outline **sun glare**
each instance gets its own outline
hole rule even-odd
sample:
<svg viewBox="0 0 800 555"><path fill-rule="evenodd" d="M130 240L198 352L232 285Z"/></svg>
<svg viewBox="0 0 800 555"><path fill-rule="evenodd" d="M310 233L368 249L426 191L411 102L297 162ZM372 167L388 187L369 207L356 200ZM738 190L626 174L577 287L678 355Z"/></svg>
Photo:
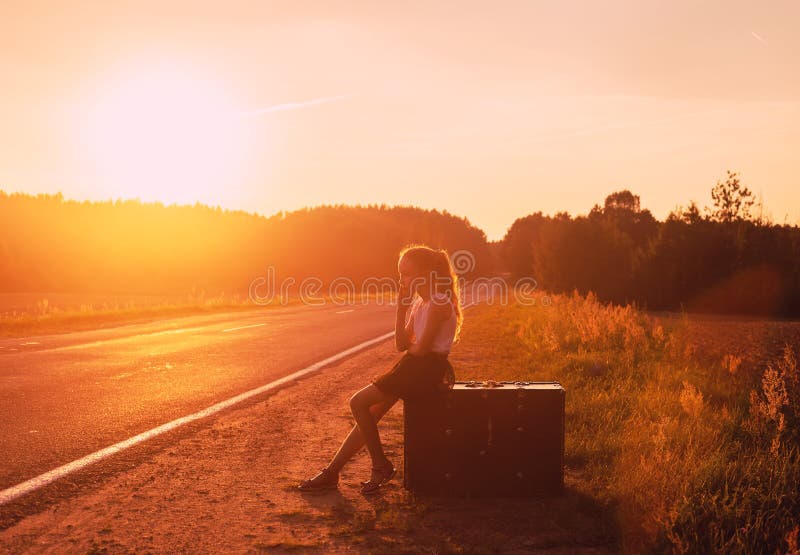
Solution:
<svg viewBox="0 0 800 555"><path fill-rule="evenodd" d="M91 172L96 174L102 186L101 196L105 198L139 198L144 201L191 204L197 201L214 204L226 204L234 190L240 186L247 166L247 141L243 120L237 116L237 107L232 94L224 85L201 73L180 68L156 66L121 73L94 92L85 113L85 120L79 124L83 154Z"/></svg>

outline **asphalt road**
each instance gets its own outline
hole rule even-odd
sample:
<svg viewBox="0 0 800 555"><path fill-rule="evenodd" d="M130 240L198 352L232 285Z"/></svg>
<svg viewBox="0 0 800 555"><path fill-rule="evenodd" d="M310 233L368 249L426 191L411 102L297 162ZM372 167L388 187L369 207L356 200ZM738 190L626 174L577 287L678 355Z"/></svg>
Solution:
<svg viewBox="0 0 800 555"><path fill-rule="evenodd" d="M4 489L110 445L243 392L265 384L393 329L395 306L383 304L338 306L330 304L323 306L293 306L248 312L195 316L95 331L0 340L0 489ZM375 368L376 374L386 369Z"/></svg>

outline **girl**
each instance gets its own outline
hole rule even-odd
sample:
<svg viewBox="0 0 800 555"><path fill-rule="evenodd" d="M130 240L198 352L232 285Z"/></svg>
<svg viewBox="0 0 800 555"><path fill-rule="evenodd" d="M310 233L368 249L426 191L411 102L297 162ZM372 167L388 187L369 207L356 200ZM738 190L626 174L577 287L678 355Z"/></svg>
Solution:
<svg viewBox="0 0 800 555"><path fill-rule="evenodd" d="M397 473L395 467L384 454L376 424L398 399L418 398L452 386L454 379L453 369L447 358L452 344L457 340L463 319L457 285L457 279L446 250L435 250L423 245L411 245L400 251L398 266L400 285L396 314L395 343L398 351L407 351L394 366L351 397L350 406L356 423L327 467L312 478L302 482L298 487L302 492L337 488L340 471L347 461L366 444L372 463L371 479L362 483L362 494L374 493Z"/></svg>

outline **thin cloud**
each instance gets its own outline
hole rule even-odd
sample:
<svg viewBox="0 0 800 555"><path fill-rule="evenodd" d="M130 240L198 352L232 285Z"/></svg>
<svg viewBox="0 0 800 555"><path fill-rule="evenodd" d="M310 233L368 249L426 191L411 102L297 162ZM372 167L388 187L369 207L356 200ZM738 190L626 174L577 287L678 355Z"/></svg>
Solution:
<svg viewBox="0 0 800 555"><path fill-rule="evenodd" d="M768 46L768 42L762 37L755 32L753 31L751 31L751 35L755 38L760 42L766 46Z"/></svg>
<svg viewBox="0 0 800 555"><path fill-rule="evenodd" d="M350 94L325 97L304 101L279 104L250 111L242 112L239 114L243 117L253 117L278 112L297 110L339 101L352 97Z"/></svg>

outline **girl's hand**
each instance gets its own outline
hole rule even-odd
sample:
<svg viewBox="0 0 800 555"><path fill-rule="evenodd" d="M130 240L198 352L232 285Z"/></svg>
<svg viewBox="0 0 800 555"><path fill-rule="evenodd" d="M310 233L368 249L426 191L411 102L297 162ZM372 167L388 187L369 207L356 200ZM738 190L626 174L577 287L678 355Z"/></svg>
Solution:
<svg viewBox="0 0 800 555"><path fill-rule="evenodd" d="M410 301L413 295L413 293L410 287L406 285L400 284L400 287L398 297L398 304L407 307L411 305Z"/></svg>

